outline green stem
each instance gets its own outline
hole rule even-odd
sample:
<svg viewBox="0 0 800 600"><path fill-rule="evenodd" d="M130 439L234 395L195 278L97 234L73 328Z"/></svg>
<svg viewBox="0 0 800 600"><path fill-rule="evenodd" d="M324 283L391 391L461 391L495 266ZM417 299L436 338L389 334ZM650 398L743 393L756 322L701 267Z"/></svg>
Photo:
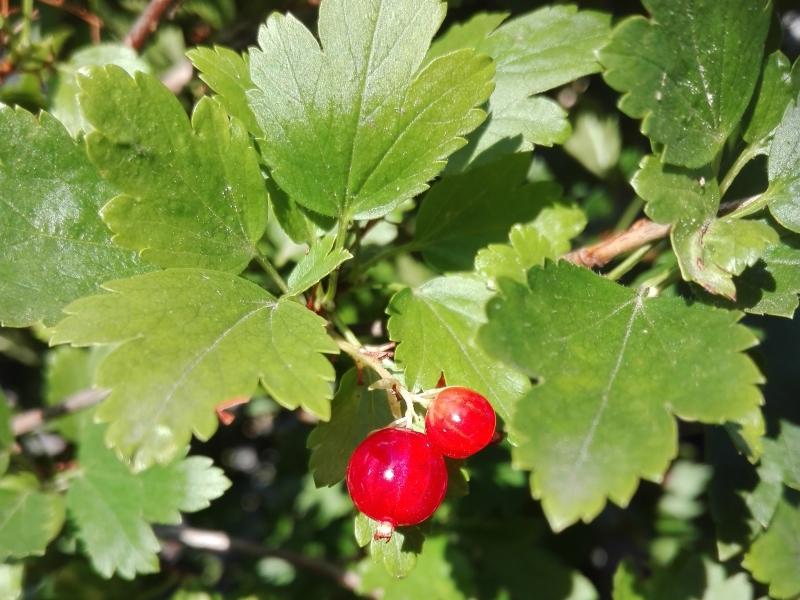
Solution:
<svg viewBox="0 0 800 600"><path fill-rule="evenodd" d="M343 216L339 218L337 232L333 251L336 252L344 248L347 234L350 223L349 218ZM336 295L338 285L339 267L331 273L328 282L328 287L323 300L323 305L331 308Z"/></svg>
<svg viewBox="0 0 800 600"><path fill-rule="evenodd" d="M615 227L615 231L623 231L630 227L641 210L644 203L643 199L637 196L635 196L631 201L623 212Z"/></svg>
<svg viewBox="0 0 800 600"><path fill-rule="evenodd" d="M746 147L737 158L724 177L719 185L720 197L723 197L745 165L762 152L762 147L757 144L753 144Z"/></svg>
<svg viewBox="0 0 800 600"><path fill-rule="evenodd" d="M341 318L337 313L333 312L329 316L332 323L336 328L345 338L349 343L358 348L362 347L361 342L348 326L343 322Z"/></svg>
<svg viewBox="0 0 800 600"><path fill-rule="evenodd" d="M673 267L667 268L641 283L639 287L642 290L649 288L654 288L659 292L669 283L676 279L679 273L679 270L677 266Z"/></svg>
<svg viewBox="0 0 800 600"><path fill-rule="evenodd" d="M365 261L358 265L358 272L353 274L357 275L365 273L368 269L372 268L375 264L399 254L408 253L414 251L417 247L417 242L413 240L402 244L388 247L377 253Z"/></svg>
<svg viewBox="0 0 800 600"><path fill-rule="evenodd" d="M653 246L652 242L651 244L647 244L637 249L610 271L606 275L607 278L613 281L617 281L634 267L647 253Z"/></svg>
<svg viewBox="0 0 800 600"><path fill-rule="evenodd" d="M23 0L22 7L22 13L23 21L21 35L21 45L26 48L30 42L31 25L33 9L33 0Z"/></svg>
<svg viewBox="0 0 800 600"><path fill-rule="evenodd" d="M758 212L767 206L768 198L766 192L747 199L740 204L737 208L726 215L727 218L739 219Z"/></svg>
<svg viewBox="0 0 800 600"><path fill-rule="evenodd" d="M256 259L265 272L275 283L284 294L289 292L288 286L277 270L267 258L261 253L256 253Z"/></svg>

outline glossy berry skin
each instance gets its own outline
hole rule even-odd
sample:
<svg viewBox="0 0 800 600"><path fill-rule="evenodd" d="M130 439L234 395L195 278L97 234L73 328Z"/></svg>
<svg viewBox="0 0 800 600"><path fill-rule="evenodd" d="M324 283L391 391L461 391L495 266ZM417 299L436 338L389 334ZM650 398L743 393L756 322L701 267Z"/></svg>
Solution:
<svg viewBox="0 0 800 600"><path fill-rule="evenodd" d="M489 444L495 434L496 420L495 412L485 397L470 389L462 387L451 387L443 390L432 401L426 416L426 434L437 449L447 457L461 459L471 456Z"/></svg>
<svg viewBox="0 0 800 600"><path fill-rule="evenodd" d="M447 487L447 472L443 457L433 446L426 435L405 428L389 427L372 433L356 448L348 463L346 480L349 493L356 507L369 517L382 523L382 534L375 537L388 538L395 527L420 523L432 515L444 498Z"/></svg>

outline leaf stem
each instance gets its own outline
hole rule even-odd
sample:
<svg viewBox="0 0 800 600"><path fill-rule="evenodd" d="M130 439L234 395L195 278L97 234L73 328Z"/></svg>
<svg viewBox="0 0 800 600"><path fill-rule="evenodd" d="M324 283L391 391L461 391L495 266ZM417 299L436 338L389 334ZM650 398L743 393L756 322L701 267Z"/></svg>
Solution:
<svg viewBox="0 0 800 600"><path fill-rule="evenodd" d="M641 211L644 203L643 199L636 195L630 202L621 215L614 229L616 231L621 231L626 229L631 226L639 212Z"/></svg>
<svg viewBox="0 0 800 600"><path fill-rule="evenodd" d="M745 166L749 162L763 151L762 145L756 144L751 144L744 149L734 162L720 183L719 188L721 197L723 197L730 187L737 176Z"/></svg>
<svg viewBox="0 0 800 600"><path fill-rule="evenodd" d="M266 256L259 252L254 256L259 264L265 272L275 283L284 294L288 293L289 291L288 285Z"/></svg>
<svg viewBox="0 0 800 600"><path fill-rule="evenodd" d="M21 44L24 48L30 45L30 39L31 25L33 9L33 0L23 0L22 7L22 15L23 19L21 35Z"/></svg>
<svg viewBox="0 0 800 600"><path fill-rule="evenodd" d="M766 193L762 193L751 197L739 202L731 204L733 209L725 215L729 218L738 219L758 212L767 206L768 201L768 197ZM724 211L725 207L720 208Z"/></svg>
<svg viewBox="0 0 800 600"><path fill-rule="evenodd" d="M399 254L413 252L417 247L416 239L402 244L390 246L375 254L365 261L358 265L358 270L352 272L357 275L365 273L368 269L372 268L375 264Z"/></svg>
<svg viewBox="0 0 800 600"><path fill-rule="evenodd" d="M323 301L323 305L332 309L338 286L339 267L332 272L328 280L328 286ZM345 247L345 243L350 221L346 216L341 216L338 221L338 225L333 252L337 252Z"/></svg>
<svg viewBox="0 0 800 600"><path fill-rule="evenodd" d="M617 281L628 272L653 248L654 244L652 243L648 243L634 251L614 268L606 274L606 277L612 281Z"/></svg>

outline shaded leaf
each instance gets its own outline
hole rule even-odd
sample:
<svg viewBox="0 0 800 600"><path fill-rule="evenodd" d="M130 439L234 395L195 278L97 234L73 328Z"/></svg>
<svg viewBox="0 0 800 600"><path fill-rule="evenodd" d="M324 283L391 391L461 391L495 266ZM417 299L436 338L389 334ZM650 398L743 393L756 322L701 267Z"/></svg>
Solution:
<svg viewBox="0 0 800 600"><path fill-rule="evenodd" d="M800 554L800 494L793 492L785 495L778 505L773 518L766 530L757 538L744 558L743 564L752 574L755 579L769 586L770 597L781 599L796 598L800 591L800 571L797 564L797 558Z"/></svg>
<svg viewBox="0 0 800 600"><path fill-rule="evenodd" d="M768 247L778 242L778 233L765 222L716 217L720 200L719 188L716 181L707 170L693 171L663 164L654 156L647 156L631 182L636 191L646 202L645 211L654 221L671 225L670 237L684 280L697 282L710 293L722 295L730 299L736 299L736 287L732 279L747 267L755 264Z"/></svg>
<svg viewBox="0 0 800 600"><path fill-rule="evenodd" d="M359 377L358 369L351 369L342 376L338 390L332 402L331 421L317 424L308 437L307 446L311 451L309 466L317 486L333 486L344 479L347 465L352 453L361 441L371 432L390 424L394 419L388 404L386 391L381 389L372 390L368 389L379 377L369 369L363 369Z"/></svg>
<svg viewBox="0 0 800 600"><path fill-rule="evenodd" d="M364 547L369 546L370 559L379 570L379 575L383 570L391 577L396 579L405 577L412 573L422 550L424 537L418 527L403 527L394 531L390 540L375 540L374 536L379 523L360 513L356 516L354 524L356 540L359 546Z"/></svg>
<svg viewBox="0 0 800 600"><path fill-rule="evenodd" d="M414 238L414 248L422 251L424 259L438 271L468 270L472 267L476 252L488 243L505 241L512 225L529 222L546 207L556 204L561 198L561 188L553 182L528 183L526 177L530 162L528 156L512 155L487 167L473 169L467 173L444 178L433 185L423 200L417 217Z"/></svg>
<svg viewBox="0 0 800 600"><path fill-rule="evenodd" d="M757 91L754 95L755 103L751 112L746 120L746 126L742 136L745 141L754 145L762 145L768 140L780 122L787 107L796 96L800 80L793 82L791 74L792 68L790 62L782 52L776 51L766 57Z"/></svg>
<svg viewBox="0 0 800 600"><path fill-rule="evenodd" d="M414 568L404 578L399 580L375 561L365 560L360 564L361 583L359 589L361 593L375 593L381 591L381 597L387 600L415 600L422 597L440 600L454 600L465 599L469 597L463 589L464 579L468 577L469 567L465 558L454 545L448 543L447 538L443 536L435 536L427 539ZM392 545L390 540L386 546Z"/></svg>
<svg viewBox="0 0 800 600"><path fill-rule="evenodd" d="M46 547L61 529L64 519L64 505L63 498L57 494L39 491L38 483L32 474L9 476L0 479L0 562L10 558L20 558L44 555Z"/></svg>
<svg viewBox="0 0 800 600"><path fill-rule="evenodd" d="M779 223L788 229L800 233L800 103L792 102L787 108L774 134L768 157L768 173L769 185L765 193L771 213Z"/></svg>
<svg viewBox="0 0 800 600"><path fill-rule="evenodd" d="M95 425L83 428L78 448L79 474L71 482L66 498L69 514L77 529L77 535L97 572L107 579L115 574L130 580L138 574L157 572L159 544L149 523L175 524L180 521L179 511L193 512L208 506L211 500L221 496L230 483L207 457L196 456L180 459L166 466L156 466L137 475L133 473L103 444L103 427Z"/></svg>

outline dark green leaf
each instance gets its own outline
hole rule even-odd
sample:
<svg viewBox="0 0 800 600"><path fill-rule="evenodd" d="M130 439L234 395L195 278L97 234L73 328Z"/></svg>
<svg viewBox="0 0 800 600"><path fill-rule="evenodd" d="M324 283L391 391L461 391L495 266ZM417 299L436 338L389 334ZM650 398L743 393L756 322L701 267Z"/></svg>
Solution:
<svg viewBox="0 0 800 600"><path fill-rule="evenodd" d="M356 369L351 369L342 376L338 390L333 400L331 418L328 423L319 423L308 437L307 446L312 450L309 465L317 486L332 486L344 479L347 464L352 453L360 442L372 431L384 427L394 420L388 403L386 390L370 390L370 385L379 379L373 371L365 369L360 372Z"/></svg>
<svg viewBox="0 0 800 600"><path fill-rule="evenodd" d="M118 67L94 68L80 79L82 110L95 130L86 137L90 156L99 169L123 194L114 198L102 209L103 219L115 233L114 242L140 251L143 257L163 267L199 267L240 272L256 254L255 245L265 230L267 214L266 191L257 158L246 131L238 121L230 121L218 101L205 98L198 103L190 123L178 99L154 77L138 72L133 79Z"/></svg>
<svg viewBox="0 0 800 600"><path fill-rule="evenodd" d="M439 271L470 270L477 251L488 244L505 241L512 225L531 221L546 207L557 203L561 197L561 189L557 184L550 182L528 183L526 177L531 159L522 155L512 155L487 167L474 169L464 174L447 177L434 184L423 200L416 222L414 247L421 250L426 261Z"/></svg>
<svg viewBox="0 0 800 600"><path fill-rule="evenodd" d="M47 544L60 532L64 519L64 502L62 497L58 494L39 491L39 485L33 475L26 474L15 476L7 476L0 480L0 562L10 558L21 558L34 555L39 556L44 555Z"/></svg>
<svg viewBox="0 0 800 600"><path fill-rule="evenodd" d="M600 53L600 61L607 68L603 75L609 85L624 94L619 103L620 109L629 116L642 119L642 132L664 148L664 162L695 168L708 164L714 159L739 123L748 105L760 73L765 41L772 13L770 0L642 0L651 16L649 20L641 16L630 17L616 27L610 42Z"/></svg>
<svg viewBox="0 0 800 600"><path fill-rule="evenodd" d="M769 153L768 166L769 187L765 193L771 213L780 224L793 231L800 233L800 104L796 101L788 106L775 132Z"/></svg>
<svg viewBox="0 0 800 600"><path fill-rule="evenodd" d="M100 283L109 279L128 276L145 270L132 252L120 249L111 243L111 236L98 215L98 210L114 192L102 179L87 158L83 146L72 140L66 130L46 112L38 119L23 110L0 107L0 200L0 237L3 241L3 250L0 256L0 324L19 327L41 321L51 324L59 318L63 306L77 298L97 290Z"/></svg>

